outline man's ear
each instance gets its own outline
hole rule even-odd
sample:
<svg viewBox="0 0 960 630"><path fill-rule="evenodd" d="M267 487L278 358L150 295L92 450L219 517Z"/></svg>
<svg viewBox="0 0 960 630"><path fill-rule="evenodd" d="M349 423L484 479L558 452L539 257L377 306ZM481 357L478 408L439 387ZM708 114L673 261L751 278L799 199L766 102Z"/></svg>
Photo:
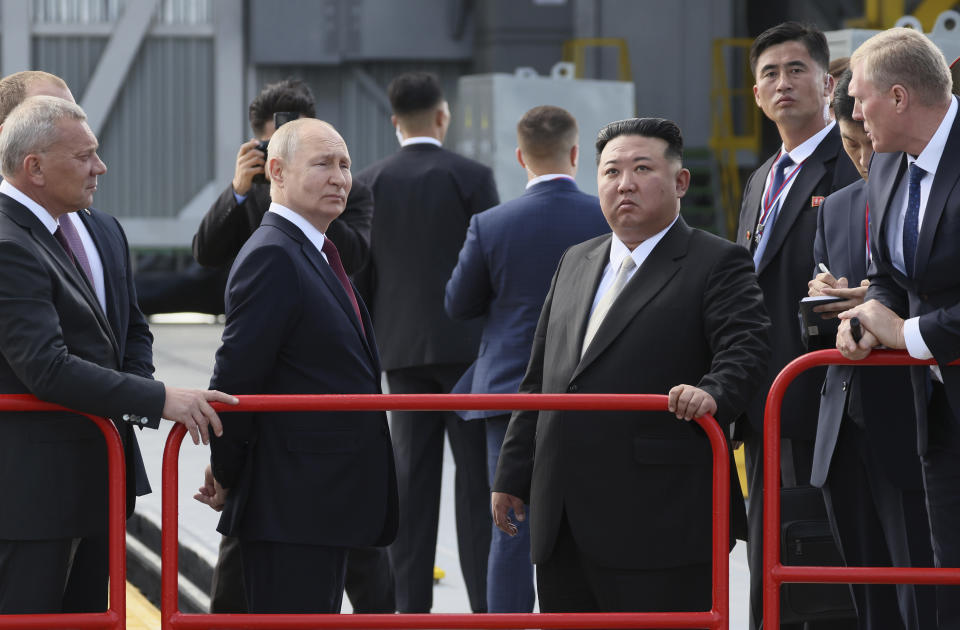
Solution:
<svg viewBox="0 0 960 630"><path fill-rule="evenodd" d="M833 76L828 73L825 73L824 87L825 89L825 95L829 101L831 99L836 82Z"/></svg>
<svg viewBox="0 0 960 630"><path fill-rule="evenodd" d="M676 179L676 189L678 198L682 198L686 193L689 187L691 174L689 170L685 168L681 168L678 173Z"/></svg>
<svg viewBox="0 0 960 630"><path fill-rule="evenodd" d="M397 116L395 115L391 115L390 120L392 125L396 128L398 124Z"/></svg>
<svg viewBox="0 0 960 630"><path fill-rule="evenodd" d="M524 160L523 155L521 150L518 146L515 151L516 158L519 164L522 168L526 169L527 166Z"/></svg>
<svg viewBox="0 0 960 630"><path fill-rule="evenodd" d="M908 108L910 100L910 95L908 90L901 84L894 84L890 89L894 100L897 113L904 113Z"/></svg>
<svg viewBox="0 0 960 630"><path fill-rule="evenodd" d="M23 170L31 183L36 186L41 186L45 185L45 177L41 160L39 156L35 154L28 154L23 161Z"/></svg>
<svg viewBox="0 0 960 630"><path fill-rule="evenodd" d="M269 159L265 171L268 180L277 182L279 184L283 184L284 173L283 168L284 164L281 158L274 156Z"/></svg>
<svg viewBox="0 0 960 630"><path fill-rule="evenodd" d="M572 167L576 168L578 167L579 153L579 145L575 144L570 151L570 163Z"/></svg>

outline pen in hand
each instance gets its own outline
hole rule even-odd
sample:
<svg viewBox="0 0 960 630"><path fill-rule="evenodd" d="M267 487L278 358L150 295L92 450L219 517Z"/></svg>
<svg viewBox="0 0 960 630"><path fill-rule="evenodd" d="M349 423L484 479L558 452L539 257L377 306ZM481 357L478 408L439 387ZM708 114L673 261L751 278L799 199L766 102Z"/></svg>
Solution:
<svg viewBox="0 0 960 630"><path fill-rule="evenodd" d="M823 262L818 263L818 268L823 272L828 274L832 276L833 275L827 267Z"/></svg>
<svg viewBox="0 0 960 630"><path fill-rule="evenodd" d="M860 321L858 317L854 317L850 319L850 329L852 337L855 343L859 343L862 337L863 332L862 327Z"/></svg>

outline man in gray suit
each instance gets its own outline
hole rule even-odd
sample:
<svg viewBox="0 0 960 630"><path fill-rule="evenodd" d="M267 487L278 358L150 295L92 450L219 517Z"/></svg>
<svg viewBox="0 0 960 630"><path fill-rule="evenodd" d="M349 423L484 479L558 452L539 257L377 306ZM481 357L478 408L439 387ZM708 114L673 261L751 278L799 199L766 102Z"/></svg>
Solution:
<svg viewBox="0 0 960 630"><path fill-rule="evenodd" d="M50 96L36 96L17 107L3 123L0 140L0 276L0 305L5 321L0 330L0 394L31 393L44 400L87 413L113 418L129 455L135 444L132 425L158 427L161 416L185 424L196 443L223 429L209 401L236 403L236 399L219 392L172 388L150 378L150 360L124 338L118 339L114 306L128 300L128 287L112 283L107 269L125 241L98 241L98 232L69 215L90 206L98 179L107 169L97 155L97 141L87 125L84 112L70 101ZM107 577L96 562L78 562L88 544L98 544L106 532L106 453L102 435L92 423L71 413L7 413L0 417L0 547L0 614L89 612L105 605ZM127 479L135 477L128 467Z"/></svg>

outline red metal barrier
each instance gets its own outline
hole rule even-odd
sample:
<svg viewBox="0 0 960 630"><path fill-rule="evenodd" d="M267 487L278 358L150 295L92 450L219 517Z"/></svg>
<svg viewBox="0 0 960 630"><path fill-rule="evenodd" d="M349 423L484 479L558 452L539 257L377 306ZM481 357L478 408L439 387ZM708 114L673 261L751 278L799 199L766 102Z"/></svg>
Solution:
<svg viewBox="0 0 960 630"><path fill-rule="evenodd" d="M108 483L109 599L109 607L106 612L98 613L47 614L25 615L0 615L0 630L71 628L90 630L115 629L122 630L126 624L125 510L125 476L123 447L118 431L110 420L74 411L55 404L43 402L31 395L0 395L0 412L69 411L85 416L97 424L107 442L108 468Z"/></svg>
<svg viewBox="0 0 960 630"><path fill-rule="evenodd" d="M882 366L905 365L933 365L935 361L914 359L902 351L875 351L859 362L846 359L836 350L822 350L800 356L784 367L774 381L766 401L764 427L764 464L763 591L764 627L780 628L780 586L785 582L893 584L903 583L926 584L960 584L960 568L833 567L787 566L780 563L780 417L783 398L788 385L802 372L813 367L829 365ZM958 365L960 361L950 364Z"/></svg>
<svg viewBox="0 0 960 630"><path fill-rule="evenodd" d="M678 613L556 613L496 614L310 615L200 615L179 613L177 580L178 572L178 467L179 451L185 432L183 425L175 425L168 437L163 458L161 618L163 630L226 628L453 628L709 628L726 630L729 626L729 455L723 431L709 415L696 419L710 440L714 456L713 503L713 602L711 611ZM419 410L515 410L628 410L661 411L667 409L667 397L662 395L547 394L534 395L350 395L240 396L240 406L213 405L219 411Z"/></svg>

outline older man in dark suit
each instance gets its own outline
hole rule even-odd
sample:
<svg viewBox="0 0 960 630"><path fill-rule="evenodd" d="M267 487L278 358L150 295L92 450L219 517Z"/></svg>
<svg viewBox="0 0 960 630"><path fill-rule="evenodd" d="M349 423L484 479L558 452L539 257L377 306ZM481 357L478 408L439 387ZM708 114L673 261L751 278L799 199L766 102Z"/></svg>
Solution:
<svg viewBox="0 0 960 630"><path fill-rule="evenodd" d="M207 401L237 402L233 397L214 392L170 388L152 379L151 336L137 307L130 279L125 238L114 218L88 211L99 176L106 171L83 111L70 101L52 96L35 96L13 110L0 131L3 182L0 186L0 299L5 320L0 335L0 393L29 393L76 410L113 418L126 448L128 495L130 509L143 471L131 424L156 428L162 416L186 424L196 441L207 441L208 427L219 433L219 420ZM68 413L38 414L6 414L0 420L0 484L3 508L0 512L0 614L102 611L106 605L106 450L98 429L84 419Z"/></svg>
<svg viewBox="0 0 960 630"><path fill-rule="evenodd" d="M447 313L457 320L484 316L480 355L454 388L452 393L516 393L528 362L537 320L552 277L562 253L570 246L610 231L596 197L581 192L573 179L577 171L579 154L577 122L567 110L552 106L538 106L525 113L517 125L518 145L516 158L529 177L524 195L472 217L467 237L446 290L445 303ZM494 527L492 533L487 582L488 612L532 612L535 596L527 525L518 524L518 536L510 537ZM467 420L486 419L488 475L492 482L510 414L497 411L460 413Z"/></svg>
<svg viewBox="0 0 960 630"><path fill-rule="evenodd" d="M908 369L895 367L858 369L851 366L829 366L822 391L810 485L822 487L828 515L845 563L850 566L931 566L932 555L920 466L914 443L916 427ZM809 294L841 297L843 301L819 307L829 317L862 303L870 282L866 278L871 258L868 245L867 176L873 149L861 122L853 120L854 99L848 95L849 69L839 78L832 105L847 153L864 178L828 196L820 208L814 252L816 262L825 266L809 283ZM913 630L936 627L934 593L929 586L852 584L851 588L861 630L895 627Z"/></svg>
<svg viewBox="0 0 960 630"><path fill-rule="evenodd" d="M384 412L237 413L226 420L224 434L212 443L212 474L204 494L210 505L224 508L218 531L239 538L247 603L250 613L338 613L341 606L349 548L386 545L395 537L397 519L397 497L392 446ZM323 233L343 210L351 183L349 152L342 138L329 124L311 118L286 123L272 137L267 162L273 200L258 229L244 245L231 269L226 296L226 323L211 382L241 393L284 394L380 394L380 366L371 321L346 274L335 245Z"/></svg>
<svg viewBox="0 0 960 630"><path fill-rule="evenodd" d="M403 142L400 151L366 168L357 179L373 190L375 208L371 238L371 259L359 283L369 299L390 393L448 393L477 355L481 322L455 322L443 311L444 287L455 265L471 216L499 203L491 169L442 147L451 117L436 75L412 72L393 79L388 90L394 114L392 119ZM401 511L398 538L389 549L396 580L396 600L398 612L427 613L432 607L433 572L437 535L445 432L456 463L455 497L459 557L472 611L486 612L485 589L490 532L483 423L464 423L452 412L396 411L390 415L396 448Z"/></svg>
<svg viewBox="0 0 960 630"><path fill-rule="evenodd" d="M917 443L921 459L935 563L939 566L960 568L960 368L946 366L960 357L960 216L960 159L960 123L957 100L951 93L951 75L941 51L922 34L898 27L874 36L857 49L851 59L852 78L848 91L856 100L854 118L862 120L876 152L866 190L871 214L871 249L875 268L864 304L843 313L836 346L849 358L864 358L878 343L892 349L906 349L914 358L936 359L936 367L911 367L914 403L917 415ZM960 588L937 587L937 628L960 628ZM858 344L852 338L848 319L858 317L865 330Z"/></svg>
<svg viewBox="0 0 960 630"><path fill-rule="evenodd" d="M750 52L750 62L755 78L754 94L757 104L776 125L783 146L750 176L744 192L736 241L752 253L764 301L772 323L772 356L766 374L735 431L735 438L744 441L749 494L749 538L748 553L751 587L751 629L759 630L762 618L762 470L764 402L770 386L781 368L805 351L797 322L797 304L807 294L807 283L814 265L812 254L818 206L826 196L858 179L857 170L844 152L836 124L828 118L828 101L835 83L828 73L829 53L825 36L818 30L792 21L771 27L755 39ZM813 370L801 375L787 391L782 416L783 444L782 471L785 486L809 485L819 396L824 370Z"/></svg>
<svg viewBox="0 0 960 630"><path fill-rule="evenodd" d="M682 421L710 413L725 425L742 413L767 365L769 323L749 255L740 247L689 226L679 217L680 201L689 186L689 172L682 167L682 140L679 128L669 120L646 118L614 122L601 130L597 141L600 204L613 232L570 248L563 256L541 314L522 393L668 393L670 413L530 411L515 412L507 431L493 488L493 519L506 533L515 531L507 510L512 509L522 519L524 502L532 506L531 535L541 611L706 611L711 605L711 451L707 438L696 424ZM745 533L742 495L733 492L733 532Z"/></svg>

